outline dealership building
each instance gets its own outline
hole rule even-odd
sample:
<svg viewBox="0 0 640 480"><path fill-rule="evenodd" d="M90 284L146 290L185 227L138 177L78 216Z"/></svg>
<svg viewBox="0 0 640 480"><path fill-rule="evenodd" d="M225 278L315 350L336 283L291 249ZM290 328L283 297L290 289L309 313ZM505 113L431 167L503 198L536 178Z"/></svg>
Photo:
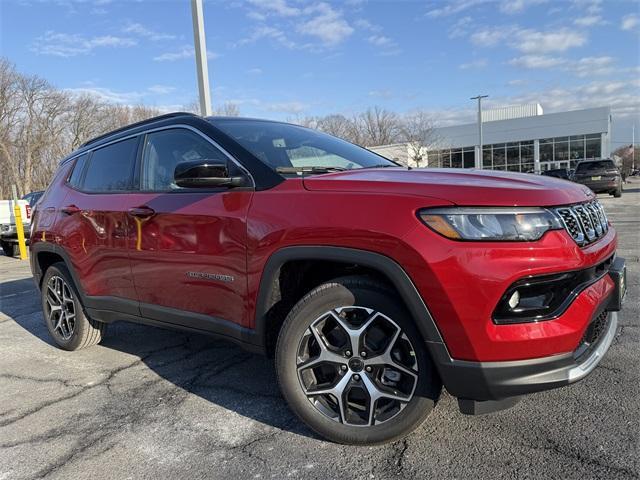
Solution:
<svg viewBox="0 0 640 480"><path fill-rule="evenodd" d="M558 168L573 168L579 160L606 158L610 157L611 131L611 113L609 107L604 107L545 114L539 104L507 107L483 111L482 119L483 139L481 164L483 168L521 172L538 172ZM472 123L435 129L428 145L421 147L408 143L378 146L370 149L376 152L410 166L472 168L480 163L478 123Z"/></svg>

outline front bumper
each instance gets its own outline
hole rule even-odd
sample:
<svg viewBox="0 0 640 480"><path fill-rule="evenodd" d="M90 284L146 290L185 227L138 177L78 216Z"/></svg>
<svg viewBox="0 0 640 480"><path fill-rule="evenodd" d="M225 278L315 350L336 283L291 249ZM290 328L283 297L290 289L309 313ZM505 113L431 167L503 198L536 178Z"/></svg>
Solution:
<svg viewBox="0 0 640 480"><path fill-rule="evenodd" d="M617 311L620 310L626 287L624 259L616 258L609 274L615 283L614 290L607 300L594 314L584 332L582 339L573 352L526 360L486 362L477 362L451 359L445 351L435 352L436 361L441 376L449 393L459 399L484 402L491 402L568 385L584 378L597 366L611 345L616 333L618 324ZM461 408L464 413L478 413L471 408L464 409L461 402Z"/></svg>

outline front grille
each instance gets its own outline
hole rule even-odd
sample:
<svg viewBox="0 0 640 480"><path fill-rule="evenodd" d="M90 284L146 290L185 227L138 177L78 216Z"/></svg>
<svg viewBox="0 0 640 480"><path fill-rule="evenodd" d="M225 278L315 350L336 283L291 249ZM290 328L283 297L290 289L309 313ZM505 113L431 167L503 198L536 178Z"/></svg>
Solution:
<svg viewBox="0 0 640 480"><path fill-rule="evenodd" d="M608 222L603 208L597 200L591 202L577 205L556 208L555 210L562 220L566 230L570 235L581 247L594 242L608 232Z"/></svg>

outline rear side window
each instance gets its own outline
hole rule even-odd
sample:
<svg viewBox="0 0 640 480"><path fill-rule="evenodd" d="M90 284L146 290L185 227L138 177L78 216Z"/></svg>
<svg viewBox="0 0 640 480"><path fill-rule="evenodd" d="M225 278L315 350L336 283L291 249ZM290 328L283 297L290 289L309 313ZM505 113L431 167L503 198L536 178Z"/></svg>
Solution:
<svg viewBox="0 0 640 480"><path fill-rule="evenodd" d="M133 183L132 179L136 157L138 138L131 138L93 151L82 184L82 190L92 192L105 192L133 190Z"/></svg>
<svg viewBox="0 0 640 480"><path fill-rule="evenodd" d="M80 187L80 183L86 162L89 155L85 154L76 159L72 172L69 178L68 183L72 186L76 188Z"/></svg>
<svg viewBox="0 0 640 480"><path fill-rule="evenodd" d="M610 160L604 160L602 161L598 161L581 163L576 167L576 172L580 172L596 170L611 170L616 169L615 164Z"/></svg>

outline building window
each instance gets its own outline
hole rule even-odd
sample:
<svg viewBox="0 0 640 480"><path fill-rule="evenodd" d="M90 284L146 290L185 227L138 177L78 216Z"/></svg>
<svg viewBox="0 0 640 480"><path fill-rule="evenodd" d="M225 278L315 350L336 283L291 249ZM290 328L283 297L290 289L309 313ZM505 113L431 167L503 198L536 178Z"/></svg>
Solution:
<svg viewBox="0 0 640 480"><path fill-rule="evenodd" d="M570 137L570 160L577 160L585 158L585 138L584 134L579 136L574 136Z"/></svg>
<svg viewBox="0 0 640 480"><path fill-rule="evenodd" d="M483 146L483 168L487 169L491 169L493 168L492 161L492 149L491 145L487 146Z"/></svg>
<svg viewBox="0 0 640 480"><path fill-rule="evenodd" d="M590 135L586 137L586 150L584 158L589 159L594 159L601 158L601 139L600 135L594 136Z"/></svg>
<svg viewBox="0 0 640 480"><path fill-rule="evenodd" d="M450 168L451 166L451 157L450 150L443 150L441 155L442 163L442 167L446 168Z"/></svg>
<svg viewBox="0 0 640 480"><path fill-rule="evenodd" d="M513 143L507 143L507 171L520 172L520 149L518 141Z"/></svg>
<svg viewBox="0 0 640 480"><path fill-rule="evenodd" d="M475 165L475 147L465 147L463 150L463 168L473 168Z"/></svg>
<svg viewBox="0 0 640 480"><path fill-rule="evenodd" d="M553 139L541 139L539 143L540 161L543 162L549 162L553 161Z"/></svg>
<svg viewBox="0 0 640 480"><path fill-rule="evenodd" d="M493 144L493 169L500 170L505 170L505 165L506 157L505 144Z"/></svg>
<svg viewBox="0 0 640 480"><path fill-rule="evenodd" d="M554 161L565 161L569 160L569 148L568 137L554 138Z"/></svg>
<svg viewBox="0 0 640 480"><path fill-rule="evenodd" d="M462 149L453 149L451 152L451 166L454 168L462 168Z"/></svg>

